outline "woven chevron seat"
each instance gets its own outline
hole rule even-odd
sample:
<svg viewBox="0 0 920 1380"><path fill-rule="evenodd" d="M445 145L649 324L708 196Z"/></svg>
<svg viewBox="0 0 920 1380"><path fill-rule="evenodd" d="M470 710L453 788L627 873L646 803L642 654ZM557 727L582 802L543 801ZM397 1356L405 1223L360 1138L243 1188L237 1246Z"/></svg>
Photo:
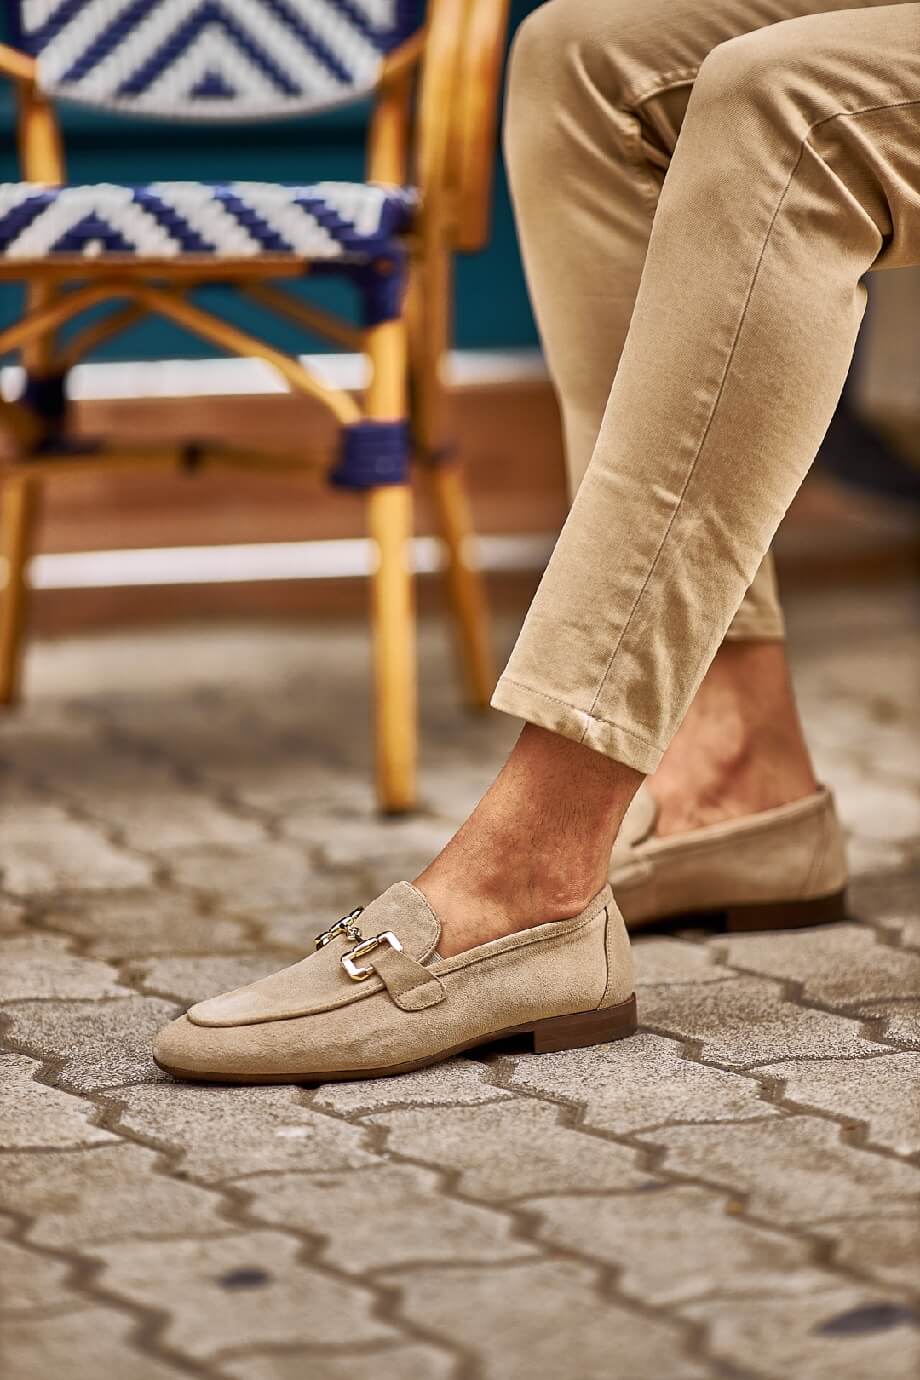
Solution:
<svg viewBox="0 0 920 1380"><path fill-rule="evenodd" d="M0 254L19 260L40 260L55 256L141 256L148 259L206 256L237 259L269 255L291 256L306 260L341 260L344 264L363 263L395 251L398 236L410 228L415 202L411 191L370 184L327 182L296 186L247 182L212 184L200 182L162 182L136 187L102 184L58 188L28 183L0 184Z"/></svg>

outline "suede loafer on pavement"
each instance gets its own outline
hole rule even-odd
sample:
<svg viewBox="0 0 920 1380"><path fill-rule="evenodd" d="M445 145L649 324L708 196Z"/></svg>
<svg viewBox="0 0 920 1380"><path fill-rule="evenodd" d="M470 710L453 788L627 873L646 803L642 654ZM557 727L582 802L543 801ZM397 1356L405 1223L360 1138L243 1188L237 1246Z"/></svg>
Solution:
<svg viewBox="0 0 920 1380"><path fill-rule="evenodd" d="M160 1032L153 1053L160 1068L179 1078L230 1083L324 1082L392 1075L424 1067L466 1049L510 1035L528 1034L537 1053L625 1038L636 1030L636 1015L632 963L625 927L608 885L581 914L569 919L541 924L442 960L437 953L441 925L422 893L407 881L391 887L365 909L354 912L317 937L315 951L301 962L247 986L200 1003Z"/></svg>
<svg viewBox="0 0 920 1380"><path fill-rule="evenodd" d="M794 928L847 918L845 901L847 880L846 848L831 794L825 787L797 802L678 835L656 836L657 805L650 791L642 786L631 804L613 852L610 882L619 907L631 931L670 918L721 915L730 931Z"/></svg>

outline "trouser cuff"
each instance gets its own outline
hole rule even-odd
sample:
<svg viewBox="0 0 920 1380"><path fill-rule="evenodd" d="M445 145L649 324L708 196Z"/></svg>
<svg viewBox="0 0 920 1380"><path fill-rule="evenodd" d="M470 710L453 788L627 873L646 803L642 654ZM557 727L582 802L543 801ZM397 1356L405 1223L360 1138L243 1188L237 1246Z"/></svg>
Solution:
<svg viewBox="0 0 920 1380"><path fill-rule="evenodd" d="M756 613L746 616L742 608L734 618L726 634L726 641L784 641L786 633L784 619L779 609L774 614Z"/></svg>
<svg viewBox="0 0 920 1380"><path fill-rule="evenodd" d="M655 771L663 755L663 749L627 729L599 719L562 701L502 676L492 696L491 703L494 708L582 744L648 776Z"/></svg>

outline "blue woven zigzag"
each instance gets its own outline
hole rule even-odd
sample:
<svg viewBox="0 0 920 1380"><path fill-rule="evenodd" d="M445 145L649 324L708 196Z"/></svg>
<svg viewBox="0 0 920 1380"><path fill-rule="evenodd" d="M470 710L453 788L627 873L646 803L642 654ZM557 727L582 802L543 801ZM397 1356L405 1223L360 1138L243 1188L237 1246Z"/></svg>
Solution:
<svg viewBox="0 0 920 1380"><path fill-rule="evenodd" d="M271 58L249 33L223 12L216 0L206 0L195 13L191 15L143 62L117 88L116 96L123 97L141 96L211 25L224 33L258 70L262 72L283 96L295 97L303 93L301 85ZM66 86L79 82L116 44L121 35L109 33L96 45L103 50L99 55L89 50L61 79ZM310 33L298 33L305 47L327 66L336 79L346 85L351 82L351 75L327 48ZM221 73L215 71L214 75L222 85L223 91L234 95L233 87ZM136 4L146 6L150 0L136 0Z"/></svg>
<svg viewBox="0 0 920 1380"><path fill-rule="evenodd" d="M371 19L365 0L236 0L60 0L49 15L21 0L18 11L20 45L39 59L39 79L47 91L106 107L133 109L169 117L240 117L308 110L367 93L377 81L381 59L419 28L424 0L384 0L383 19Z"/></svg>
<svg viewBox="0 0 920 1380"><path fill-rule="evenodd" d="M362 265L385 255L399 259L398 237L410 228L416 202L411 192L367 184L324 183L287 187L275 184L243 183L236 184L164 183L130 188L108 185L55 188L24 184L0 184L0 254L27 259L63 255L125 254L157 258L190 254L237 258L269 253Z"/></svg>

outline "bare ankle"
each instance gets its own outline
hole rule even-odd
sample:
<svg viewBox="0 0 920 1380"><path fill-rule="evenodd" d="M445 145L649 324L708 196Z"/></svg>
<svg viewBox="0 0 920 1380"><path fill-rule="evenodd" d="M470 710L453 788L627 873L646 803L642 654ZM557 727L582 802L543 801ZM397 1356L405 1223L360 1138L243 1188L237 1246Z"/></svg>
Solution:
<svg viewBox="0 0 920 1380"><path fill-rule="evenodd" d="M415 880L442 921L441 953L446 956L533 925L579 914L606 882L611 847L624 812L641 779L639 773L568 740L528 726L496 782L470 817L431 865Z"/></svg>
<svg viewBox="0 0 920 1380"><path fill-rule="evenodd" d="M665 834L684 832L729 818L758 812L799 799L813 792L817 785L798 716L782 643L728 643L719 651L686 718L649 786L659 806L658 833Z"/></svg>

